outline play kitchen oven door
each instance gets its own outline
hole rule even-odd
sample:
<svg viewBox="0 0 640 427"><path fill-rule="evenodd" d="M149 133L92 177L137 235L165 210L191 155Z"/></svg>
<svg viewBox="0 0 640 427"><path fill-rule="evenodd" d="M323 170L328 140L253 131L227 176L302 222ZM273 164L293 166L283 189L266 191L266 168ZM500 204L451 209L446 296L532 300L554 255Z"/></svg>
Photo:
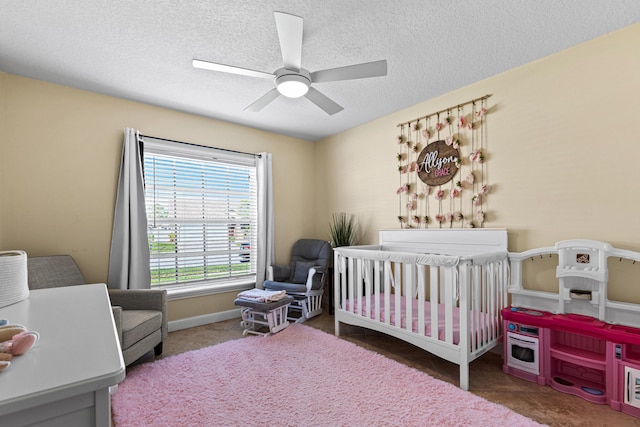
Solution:
<svg viewBox="0 0 640 427"><path fill-rule="evenodd" d="M527 327L525 326L510 324L509 329L513 328L517 330L532 335L527 335L513 331L507 332L507 366L536 375L540 375L539 368L539 340L537 336L538 332L538 328Z"/></svg>
<svg viewBox="0 0 640 427"><path fill-rule="evenodd" d="M625 365L624 372L625 377L624 382L625 385L624 390L624 403L633 407L640 408L640 370L626 366Z"/></svg>

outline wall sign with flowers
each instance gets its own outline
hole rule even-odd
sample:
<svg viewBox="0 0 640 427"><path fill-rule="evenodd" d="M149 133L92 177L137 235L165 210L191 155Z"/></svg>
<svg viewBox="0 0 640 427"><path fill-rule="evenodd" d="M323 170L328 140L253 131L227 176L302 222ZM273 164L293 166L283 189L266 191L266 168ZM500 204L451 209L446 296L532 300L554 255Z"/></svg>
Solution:
<svg viewBox="0 0 640 427"><path fill-rule="evenodd" d="M452 227L483 227L486 219L486 199L491 187L487 184L487 170L486 161L487 151L486 120L487 110L486 101L491 95L481 97L398 125L400 132L397 139L399 149L397 154L399 178L400 182L397 191L399 198L399 209L398 220L402 228Z"/></svg>

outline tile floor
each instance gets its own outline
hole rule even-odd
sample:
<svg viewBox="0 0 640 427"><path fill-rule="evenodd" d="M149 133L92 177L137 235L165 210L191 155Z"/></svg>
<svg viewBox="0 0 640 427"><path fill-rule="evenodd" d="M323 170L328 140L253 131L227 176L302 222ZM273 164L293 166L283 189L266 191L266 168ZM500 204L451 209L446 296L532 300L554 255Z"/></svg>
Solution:
<svg viewBox="0 0 640 427"><path fill-rule="evenodd" d="M487 353L470 365L470 391L488 400L505 406L538 422L552 426L640 426L640 420L613 410L605 405L592 404L578 397L561 393L550 388L525 381L503 373L501 369L502 359L498 353ZM341 337L368 349L382 354L390 358L424 372L432 376L457 385L459 370L458 366L430 354L412 345L377 332L347 325L341 325ZM164 346L162 358L234 339L242 338L242 329L239 318L227 321L171 332ZM323 314L307 321L305 325L317 328L328 333L334 334L334 317L325 311Z"/></svg>

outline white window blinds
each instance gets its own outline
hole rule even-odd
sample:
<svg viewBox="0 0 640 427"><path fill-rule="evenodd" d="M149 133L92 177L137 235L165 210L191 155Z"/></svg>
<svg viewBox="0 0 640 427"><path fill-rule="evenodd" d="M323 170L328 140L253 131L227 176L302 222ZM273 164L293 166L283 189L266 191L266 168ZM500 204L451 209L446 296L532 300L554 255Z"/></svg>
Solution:
<svg viewBox="0 0 640 427"><path fill-rule="evenodd" d="M257 195L255 156L186 144L162 141L144 137L144 149L145 194L150 252L151 286L181 286L208 283L228 283L229 279L254 276L256 271L255 251L257 240Z"/></svg>

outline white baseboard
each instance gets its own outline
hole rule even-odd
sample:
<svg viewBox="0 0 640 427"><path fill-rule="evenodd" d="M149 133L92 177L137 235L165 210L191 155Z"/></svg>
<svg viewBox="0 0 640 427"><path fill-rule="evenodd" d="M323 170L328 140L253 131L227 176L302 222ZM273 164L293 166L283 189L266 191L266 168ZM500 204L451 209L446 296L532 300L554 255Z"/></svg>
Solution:
<svg viewBox="0 0 640 427"><path fill-rule="evenodd" d="M203 325L242 317L241 316L240 308L231 310L203 315L171 321L168 322L168 328L169 332L180 330Z"/></svg>

